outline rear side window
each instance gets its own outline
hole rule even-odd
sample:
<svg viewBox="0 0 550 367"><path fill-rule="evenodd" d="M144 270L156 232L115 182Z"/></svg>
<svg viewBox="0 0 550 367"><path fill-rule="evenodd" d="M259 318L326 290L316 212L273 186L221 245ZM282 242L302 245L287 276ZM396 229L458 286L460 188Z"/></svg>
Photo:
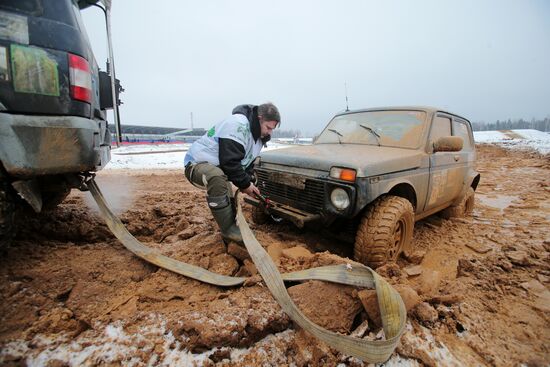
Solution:
<svg viewBox="0 0 550 367"><path fill-rule="evenodd" d="M48 1L43 4L44 11L43 14L44 17L63 23L70 25L75 28L78 28L77 24L72 8L73 5L71 0L57 0L53 1Z"/></svg>
<svg viewBox="0 0 550 367"><path fill-rule="evenodd" d="M15 12L30 16L47 18L62 23L67 24L73 27L77 28L77 23L72 8L73 5L72 0L54 0L50 1L36 0L0 0L0 9L7 11Z"/></svg>
<svg viewBox="0 0 550 367"><path fill-rule="evenodd" d="M79 7L76 3L73 3L72 8L73 10L73 14L76 21L81 32L87 41L88 45L90 43L82 18Z"/></svg>
<svg viewBox="0 0 550 367"><path fill-rule="evenodd" d="M462 137L464 143L463 144L463 149L466 150L471 150L472 146L471 138L469 132L468 127L466 123L462 121L454 120L453 123L453 136L457 136Z"/></svg>
<svg viewBox="0 0 550 367"><path fill-rule="evenodd" d="M41 0L2 0L0 4L0 9L24 13L28 15L32 15L36 16L42 14L42 7Z"/></svg>
<svg viewBox="0 0 550 367"><path fill-rule="evenodd" d="M446 137L451 136L451 122L450 118L441 116L436 116L433 122L430 136L430 140L433 142L442 137Z"/></svg>

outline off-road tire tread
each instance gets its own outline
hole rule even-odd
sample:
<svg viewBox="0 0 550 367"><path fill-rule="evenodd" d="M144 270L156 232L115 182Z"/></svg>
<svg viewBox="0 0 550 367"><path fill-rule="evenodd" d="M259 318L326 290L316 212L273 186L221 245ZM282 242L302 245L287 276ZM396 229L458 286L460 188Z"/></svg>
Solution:
<svg viewBox="0 0 550 367"><path fill-rule="evenodd" d="M388 195L381 198L376 201L367 208L357 230L354 251L354 259L375 269L394 259L388 259L387 253L393 239L393 229L403 215L410 217L406 224L411 227L406 229L405 235L409 237L404 244L406 248L412 239L412 234L414 223L414 211L411 203L406 199L400 197Z"/></svg>

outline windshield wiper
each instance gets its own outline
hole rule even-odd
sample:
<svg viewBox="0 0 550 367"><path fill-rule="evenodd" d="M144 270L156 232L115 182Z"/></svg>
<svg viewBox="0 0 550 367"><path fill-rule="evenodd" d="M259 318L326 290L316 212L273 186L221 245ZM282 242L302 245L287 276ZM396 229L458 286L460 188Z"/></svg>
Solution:
<svg viewBox="0 0 550 367"><path fill-rule="evenodd" d="M341 143L341 139L339 138L344 136L341 133L334 129L327 129L327 130L332 132L338 135L338 140L340 145Z"/></svg>
<svg viewBox="0 0 550 367"><path fill-rule="evenodd" d="M370 132L375 136L378 146L380 146L380 136L375 130L368 126L361 124L358 125Z"/></svg>

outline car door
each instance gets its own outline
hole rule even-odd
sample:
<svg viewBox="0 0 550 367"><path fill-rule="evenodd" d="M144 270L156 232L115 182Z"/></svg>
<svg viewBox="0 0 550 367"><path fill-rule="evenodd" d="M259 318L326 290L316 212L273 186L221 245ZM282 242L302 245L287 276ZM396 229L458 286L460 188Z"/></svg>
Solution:
<svg viewBox="0 0 550 367"><path fill-rule="evenodd" d="M433 152L433 143L442 137L452 136L452 125L453 117L443 113L437 113L433 119L429 137L430 173L428 196L424 211L428 211L438 207L442 207L450 203L460 194L464 180L463 168L466 164L465 159L460 152Z"/></svg>

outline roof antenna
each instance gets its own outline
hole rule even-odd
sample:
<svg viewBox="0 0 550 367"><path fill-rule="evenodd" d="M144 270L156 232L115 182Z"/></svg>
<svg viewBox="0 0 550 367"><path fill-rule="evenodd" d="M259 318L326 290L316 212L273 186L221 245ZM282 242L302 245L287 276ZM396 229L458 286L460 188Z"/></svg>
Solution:
<svg viewBox="0 0 550 367"><path fill-rule="evenodd" d="M344 111L349 111L348 100L347 88L347 84L345 81L344 85L345 83L345 94L346 106L346 110Z"/></svg>

